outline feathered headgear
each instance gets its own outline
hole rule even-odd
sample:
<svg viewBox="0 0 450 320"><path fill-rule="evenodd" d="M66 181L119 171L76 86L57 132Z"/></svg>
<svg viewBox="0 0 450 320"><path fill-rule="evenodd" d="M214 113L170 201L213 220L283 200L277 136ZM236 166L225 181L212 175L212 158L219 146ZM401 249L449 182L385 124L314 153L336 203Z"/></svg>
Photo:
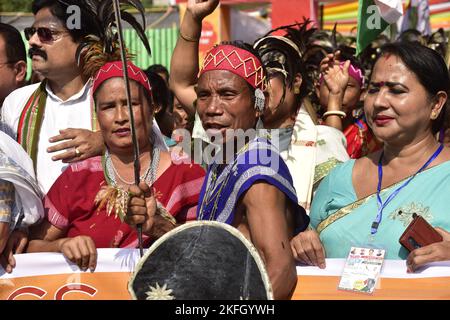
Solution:
<svg viewBox="0 0 450 320"><path fill-rule="evenodd" d="M302 98L307 92L308 82L307 74L303 63L303 59L309 39L316 29L309 26L311 20L304 20L304 23L297 23L280 27L272 30L256 41L253 45L260 55L263 63L266 68L269 75L277 73L282 74L284 78L283 93L280 104L284 101L286 91L286 87L292 88L296 76L299 72L303 79L300 92ZM272 34L280 30L285 32L284 36L278 36Z"/></svg>
<svg viewBox="0 0 450 320"><path fill-rule="evenodd" d="M120 50L112 0L83 0L85 9L86 7L96 19L98 27L96 33L87 35L83 40L77 49L76 56L78 64L82 66L84 77L94 77L100 68L108 62L113 61L117 61L121 59ZM122 19L129 23L134 29L143 43L149 55L151 54L150 44L145 34L145 10L142 4L139 0L120 0L120 10ZM129 8L135 8L141 16L142 20L142 24L138 22L132 14L126 11ZM132 54L127 52L128 59Z"/></svg>
<svg viewBox="0 0 450 320"><path fill-rule="evenodd" d="M448 40L444 30L440 27L438 30L430 35L428 39L427 46L436 51L444 58L449 55L449 48L447 48L448 44Z"/></svg>

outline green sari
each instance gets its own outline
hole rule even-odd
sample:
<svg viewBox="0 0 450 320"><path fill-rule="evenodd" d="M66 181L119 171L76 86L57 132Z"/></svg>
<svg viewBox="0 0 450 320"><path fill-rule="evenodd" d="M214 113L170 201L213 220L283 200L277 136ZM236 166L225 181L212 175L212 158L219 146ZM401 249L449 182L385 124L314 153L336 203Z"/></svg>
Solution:
<svg viewBox="0 0 450 320"><path fill-rule="evenodd" d="M350 160L337 166L322 182L317 190L313 200L310 214L311 224L318 232L325 249L327 258L346 258L351 246L364 246L371 245L386 249L386 259L406 259L408 251L400 245L398 240L412 219L413 212L423 216L433 227L440 227L446 230L450 230L450 211L447 197L450 193L450 160L425 170L417 175L384 209L382 220L372 242L369 242L371 225L377 214L377 203L376 192L358 201L352 182L352 172L355 160ZM383 201L407 178L393 185L382 190L380 194Z"/></svg>

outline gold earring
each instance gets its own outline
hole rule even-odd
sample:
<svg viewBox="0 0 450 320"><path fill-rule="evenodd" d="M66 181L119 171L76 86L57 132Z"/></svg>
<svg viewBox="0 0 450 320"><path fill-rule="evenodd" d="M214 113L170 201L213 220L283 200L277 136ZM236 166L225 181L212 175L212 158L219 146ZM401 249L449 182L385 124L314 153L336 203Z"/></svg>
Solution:
<svg viewBox="0 0 450 320"><path fill-rule="evenodd" d="M299 94L300 93L300 89L297 87L295 87L294 90L294 94Z"/></svg>
<svg viewBox="0 0 450 320"><path fill-rule="evenodd" d="M431 114L431 119L434 120L437 118L438 115L434 110Z"/></svg>

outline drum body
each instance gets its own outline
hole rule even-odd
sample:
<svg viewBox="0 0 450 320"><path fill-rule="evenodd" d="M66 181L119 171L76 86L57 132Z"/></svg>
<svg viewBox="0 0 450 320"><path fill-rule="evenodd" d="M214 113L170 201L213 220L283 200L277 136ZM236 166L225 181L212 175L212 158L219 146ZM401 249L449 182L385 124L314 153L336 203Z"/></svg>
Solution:
<svg viewBox="0 0 450 320"><path fill-rule="evenodd" d="M136 269L129 282L128 289L134 299L145 300L188 300L260 300L273 299L272 290L265 267L255 247L235 228L223 223L208 221L197 221L185 224L169 232L155 242L147 251L138 263Z"/></svg>

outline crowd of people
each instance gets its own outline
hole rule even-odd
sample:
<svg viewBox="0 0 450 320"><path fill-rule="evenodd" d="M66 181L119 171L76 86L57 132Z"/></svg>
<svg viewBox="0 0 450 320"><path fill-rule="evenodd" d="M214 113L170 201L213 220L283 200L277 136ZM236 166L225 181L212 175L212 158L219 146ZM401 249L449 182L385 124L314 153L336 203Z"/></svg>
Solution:
<svg viewBox="0 0 450 320"><path fill-rule="evenodd" d="M82 13L81 29L68 29L66 23L70 1L33 0L34 24L25 30L35 82L26 86L26 51L19 32L10 25L0 23L0 254L0 262L7 273L16 266L14 255L27 252L59 252L83 270L95 270L97 259L96 248L137 248L141 242L136 229L142 230L144 248L178 225L194 220L213 220L232 225L253 243L264 262L276 299L289 299L296 285L296 263L326 268L326 258L346 258L352 245L386 249L386 258L406 260L409 273L431 262L450 260L450 220L446 214L445 194L450 185L449 116L447 110L450 91L449 56L445 34L441 30L427 38L409 30L393 42L381 37L356 57L352 39L316 29L309 20L274 29L251 44L238 41L220 43L211 48L199 66L198 59L202 20L218 7L219 0L189 1L172 57L170 72L159 64L141 70L130 61L122 63L120 48L112 30L111 16L86 5ZM409 252L399 244L399 238L415 214L423 216L443 237L442 241ZM201 152L214 151L194 162L197 145ZM128 71L129 84L123 78L124 68ZM138 33L143 27L134 23Z"/></svg>

